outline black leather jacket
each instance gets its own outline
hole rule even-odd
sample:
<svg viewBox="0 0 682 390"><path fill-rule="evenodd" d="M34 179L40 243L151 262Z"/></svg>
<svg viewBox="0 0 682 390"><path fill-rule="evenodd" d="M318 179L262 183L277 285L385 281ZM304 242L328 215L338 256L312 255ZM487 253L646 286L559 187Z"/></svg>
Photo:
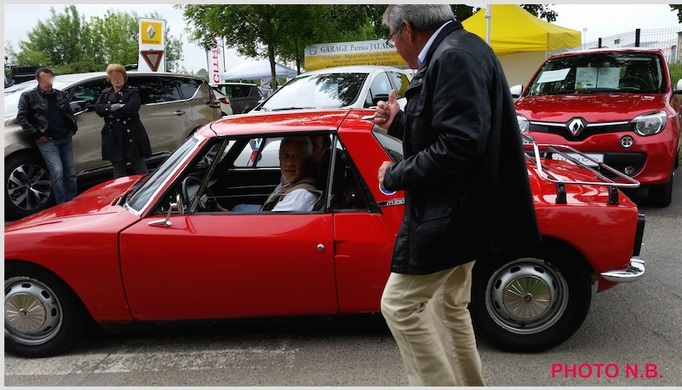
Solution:
<svg viewBox="0 0 682 390"><path fill-rule="evenodd" d="M23 92L18 103L17 122L30 136L36 139L40 138L48 130L48 109L47 102L43 95L42 91L37 87L31 90ZM59 108L63 116L68 131L75 133L78 129L77 124L66 94L58 89L52 89L56 95Z"/></svg>
<svg viewBox="0 0 682 390"><path fill-rule="evenodd" d="M521 138L512 97L500 64L490 47L477 36L463 29L460 22L453 21L436 36L423 63L406 91L407 104L392 122L389 134L402 139L405 159L388 167L383 182L384 188L391 190L405 189L405 213L395 244L391 272L410 274L428 274L499 253L503 249L512 249L517 245L538 243L540 239Z"/></svg>

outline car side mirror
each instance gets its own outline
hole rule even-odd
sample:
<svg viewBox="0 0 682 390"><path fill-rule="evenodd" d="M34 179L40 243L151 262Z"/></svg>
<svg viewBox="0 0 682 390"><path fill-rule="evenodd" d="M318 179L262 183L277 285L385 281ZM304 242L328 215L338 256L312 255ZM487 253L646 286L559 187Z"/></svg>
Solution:
<svg viewBox="0 0 682 390"><path fill-rule="evenodd" d="M172 222L169 220L172 213L174 210L180 214L184 214L183 208L182 197L179 193L176 198L176 202L170 203L165 219L154 220L149 222L148 225L151 226L168 227L172 226Z"/></svg>
<svg viewBox="0 0 682 390"><path fill-rule="evenodd" d="M523 85L519 84L511 87L510 88L510 92L513 98L519 98L521 95L523 91Z"/></svg>

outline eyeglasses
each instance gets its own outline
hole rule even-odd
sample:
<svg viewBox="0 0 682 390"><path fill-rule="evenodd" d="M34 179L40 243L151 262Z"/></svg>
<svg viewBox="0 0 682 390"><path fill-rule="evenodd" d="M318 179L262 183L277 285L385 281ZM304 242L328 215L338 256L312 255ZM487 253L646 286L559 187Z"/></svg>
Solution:
<svg viewBox="0 0 682 390"><path fill-rule="evenodd" d="M395 48L395 43L393 39L393 37L397 30L394 30L389 36L386 40L386 46L390 48Z"/></svg>

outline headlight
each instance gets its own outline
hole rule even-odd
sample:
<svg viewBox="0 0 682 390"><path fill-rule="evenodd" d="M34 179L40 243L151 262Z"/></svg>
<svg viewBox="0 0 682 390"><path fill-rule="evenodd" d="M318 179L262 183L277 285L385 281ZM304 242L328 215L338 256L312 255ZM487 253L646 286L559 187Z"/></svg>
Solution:
<svg viewBox="0 0 682 390"><path fill-rule="evenodd" d="M525 132L529 130L529 123L528 119L521 115L517 115L517 119L520 131L523 132Z"/></svg>
<svg viewBox="0 0 682 390"><path fill-rule="evenodd" d="M660 132L665 128L667 120L667 114L663 111L657 111L659 112L650 113L641 115L633 119L631 122L634 131L638 134L643 136L647 136L656 134Z"/></svg>

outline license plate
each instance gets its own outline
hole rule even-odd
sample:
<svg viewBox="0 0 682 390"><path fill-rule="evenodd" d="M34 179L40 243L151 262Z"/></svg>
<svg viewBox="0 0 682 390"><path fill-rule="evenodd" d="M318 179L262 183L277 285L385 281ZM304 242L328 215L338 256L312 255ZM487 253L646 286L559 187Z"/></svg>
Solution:
<svg viewBox="0 0 682 390"><path fill-rule="evenodd" d="M585 165L595 167L599 165L591 160L603 163L604 158L604 154L589 153L585 153L585 156L591 158L592 160L582 156L582 155L575 153L565 153L569 156L575 159ZM561 160L565 161L567 160L562 154L552 153L552 159L557 160Z"/></svg>

